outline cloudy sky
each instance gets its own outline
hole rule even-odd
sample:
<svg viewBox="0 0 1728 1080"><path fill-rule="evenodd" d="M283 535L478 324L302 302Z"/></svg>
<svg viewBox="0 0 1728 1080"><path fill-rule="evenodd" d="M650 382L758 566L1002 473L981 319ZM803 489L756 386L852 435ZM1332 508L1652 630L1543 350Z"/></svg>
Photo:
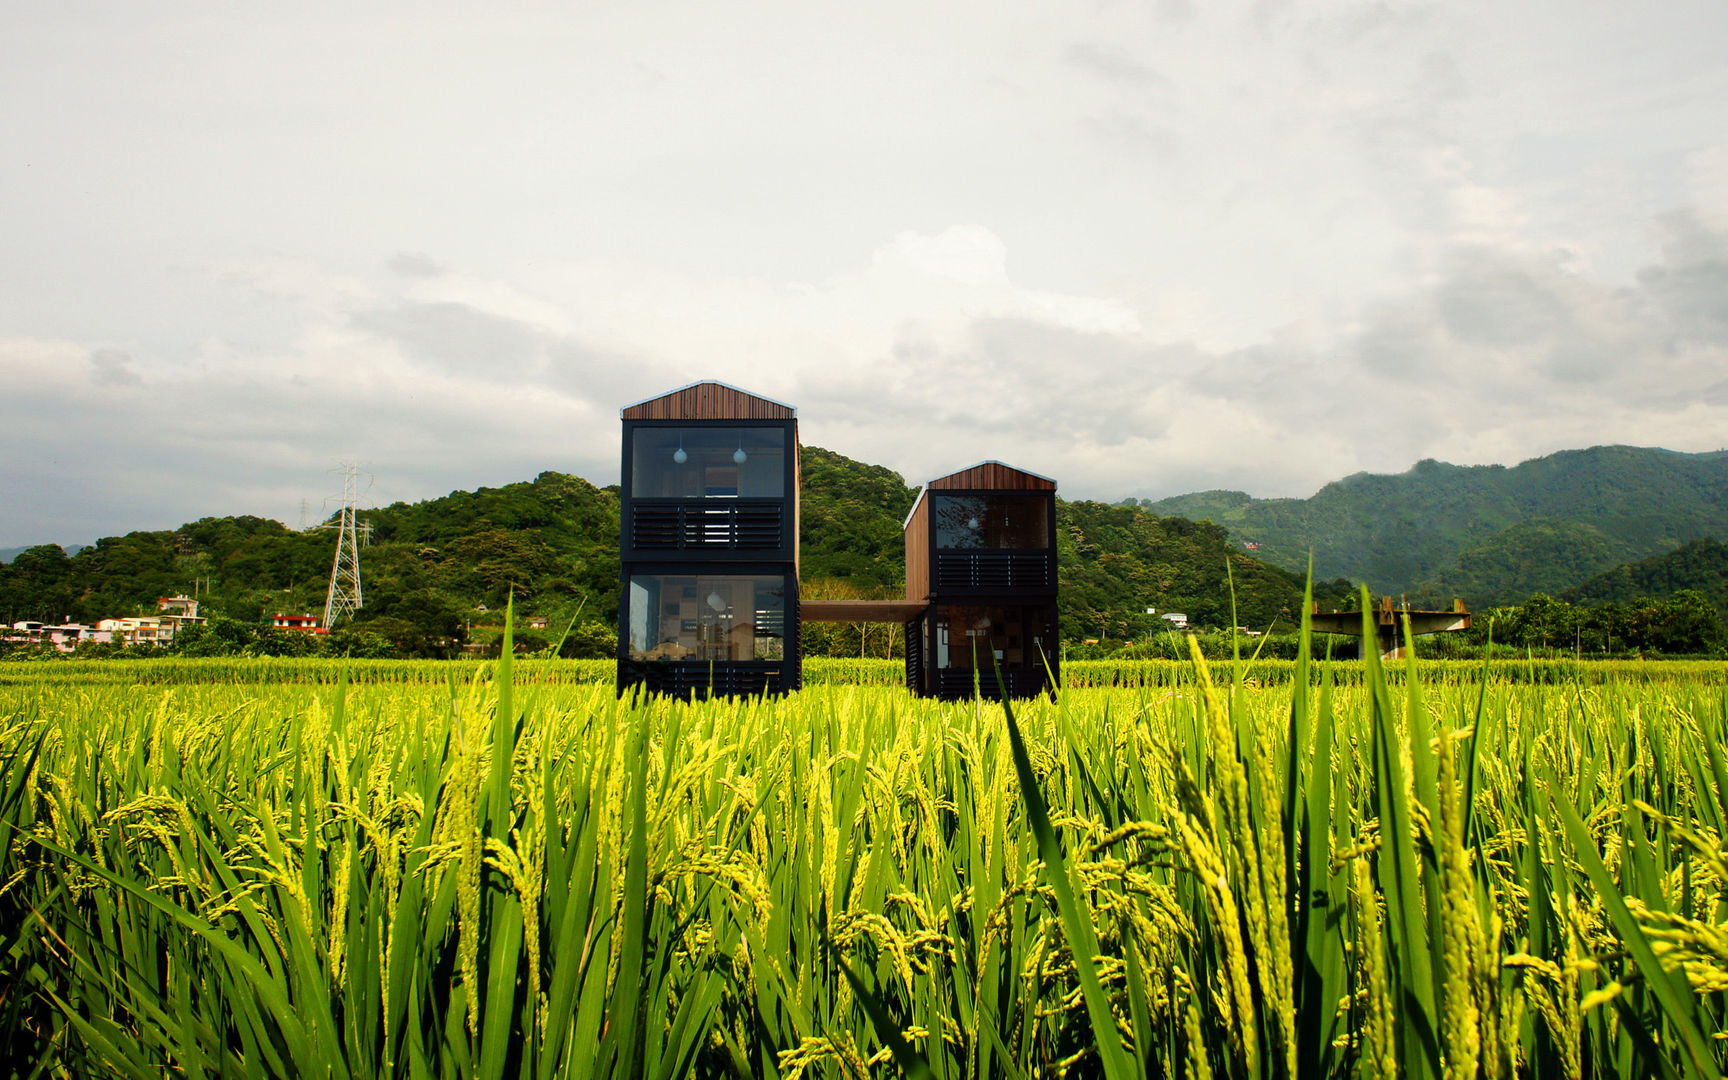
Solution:
<svg viewBox="0 0 1728 1080"><path fill-rule="evenodd" d="M1159 496L1215 486L1299 497L1349 472L1400 472L1422 457L1485 464L1610 441L1704 451L1728 445L1728 11L1719 0L1627 2L1199 0L689 4L42 4L0 0L0 546L77 541L216 514L252 513L298 524L303 498L319 514L343 457L364 463L375 504L530 478L545 468L616 481L619 405L711 377L798 405L803 441L897 469L914 483L991 456L1058 478L1067 497Z"/></svg>

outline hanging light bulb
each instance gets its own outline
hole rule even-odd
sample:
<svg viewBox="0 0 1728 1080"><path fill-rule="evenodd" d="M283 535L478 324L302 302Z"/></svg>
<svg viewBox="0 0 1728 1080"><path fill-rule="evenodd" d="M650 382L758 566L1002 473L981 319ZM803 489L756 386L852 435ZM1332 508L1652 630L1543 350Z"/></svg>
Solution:
<svg viewBox="0 0 1728 1080"><path fill-rule="evenodd" d="M738 448L732 456L735 463L741 465L747 460L747 455L741 444L741 436L740 434Z"/></svg>
<svg viewBox="0 0 1728 1080"><path fill-rule="evenodd" d="M968 520L967 525L968 528L975 531L980 528L980 521L978 517L974 516Z"/></svg>
<svg viewBox="0 0 1728 1080"><path fill-rule="evenodd" d="M682 436L680 436L679 445L677 449L672 456L675 463L680 464L684 464L688 459L688 455L683 446Z"/></svg>
<svg viewBox="0 0 1728 1080"><path fill-rule="evenodd" d="M726 609L726 604L723 598L719 595L717 591L711 591L706 600L707 605L716 613L721 613Z"/></svg>

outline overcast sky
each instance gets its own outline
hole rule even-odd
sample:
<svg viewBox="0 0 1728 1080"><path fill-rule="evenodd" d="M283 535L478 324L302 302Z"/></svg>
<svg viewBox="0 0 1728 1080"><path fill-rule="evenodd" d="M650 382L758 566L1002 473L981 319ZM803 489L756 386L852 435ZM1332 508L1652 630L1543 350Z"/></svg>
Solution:
<svg viewBox="0 0 1728 1080"><path fill-rule="evenodd" d="M710 377L797 405L803 441L898 470L915 483L989 457L1056 477L1068 498L1153 497L1212 487L1300 497L1349 472L1400 472L1422 458L1506 464L1559 449L1617 442L1694 451L1728 446L1728 9L1720 0L1405 3L1053 2L810 4L41 4L0 0L0 546L65 542L243 512L299 523L302 498L321 513L339 457L363 462L376 504L528 479L546 468L616 482L620 405Z"/></svg>

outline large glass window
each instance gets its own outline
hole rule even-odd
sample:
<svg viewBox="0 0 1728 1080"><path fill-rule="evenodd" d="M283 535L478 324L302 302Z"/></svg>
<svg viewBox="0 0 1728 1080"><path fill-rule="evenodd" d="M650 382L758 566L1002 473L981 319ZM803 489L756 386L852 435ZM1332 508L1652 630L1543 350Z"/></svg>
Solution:
<svg viewBox="0 0 1728 1080"><path fill-rule="evenodd" d="M967 495L934 495L931 509L938 549L1040 549L1049 547L1049 498L1040 494L991 493Z"/></svg>
<svg viewBox="0 0 1728 1080"><path fill-rule="evenodd" d="M632 447L632 495L636 498L783 498L785 489L785 428L705 427L636 427Z"/></svg>
<svg viewBox="0 0 1728 1080"><path fill-rule="evenodd" d="M941 606L936 609L934 651L936 669L980 669L988 677L993 661L1005 668L1035 667L1044 666L1046 656L1052 656L1056 647L1054 629L1050 621L1048 609L1017 606Z"/></svg>
<svg viewBox="0 0 1728 1080"><path fill-rule="evenodd" d="M628 625L630 659L641 661L668 660L781 660L785 654L787 577L780 575L656 575L633 575L629 582Z"/></svg>

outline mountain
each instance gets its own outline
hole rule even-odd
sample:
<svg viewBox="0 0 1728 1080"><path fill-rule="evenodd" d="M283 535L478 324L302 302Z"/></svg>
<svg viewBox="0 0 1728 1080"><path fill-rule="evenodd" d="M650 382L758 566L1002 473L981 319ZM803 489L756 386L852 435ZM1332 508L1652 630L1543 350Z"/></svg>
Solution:
<svg viewBox="0 0 1728 1080"><path fill-rule="evenodd" d="M1707 537L1684 545L1673 551L1614 567L1587 580L1559 595L1575 604L1594 605L1611 603L1630 604L1644 598L1667 599L1684 590L1695 590L1705 596L1723 617L1728 617L1728 545Z"/></svg>
<svg viewBox="0 0 1728 1080"><path fill-rule="evenodd" d="M497 614L513 591L519 613L545 615L558 628L580 610L582 620L615 623L618 597L618 492L562 473L544 472L530 481L362 511L371 536L361 555L365 604L358 622L389 622L395 641L411 630L424 640L462 637ZM252 517L207 518L172 530L104 538L73 556L50 544L27 549L0 570L0 620L92 621L154 610L157 597L196 592L207 613L250 624L276 613L321 612L335 546L330 530L293 531L275 521ZM1215 525L1156 515L1146 509L1057 500L1064 636L1144 637L1165 624L1145 609L1182 610L1201 626L1230 625L1234 584L1236 621L1257 627L1298 618L1303 577L1246 555ZM903 590L903 521L917 494L898 474L814 446L802 449L801 553L803 582L811 595L896 596ZM1349 583L1333 582L1320 595L1341 603Z"/></svg>
<svg viewBox="0 0 1728 1080"><path fill-rule="evenodd" d="M1460 552L1454 565L1441 571L1434 580L1414 587L1411 600L1426 606L1447 605L1452 598L1464 598L1472 608L1519 604L1535 593L1558 595L1595 574L1638 555L1636 545L1617 538L1586 522L1544 517L1521 521Z"/></svg>
<svg viewBox="0 0 1728 1080"><path fill-rule="evenodd" d="M501 608L513 587L520 603L559 614L584 605L587 614L615 618L618 515L616 491L602 490L580 479L548 471L532 481L363 511L371 536L361 555L366 618L397 618L439 636L455 636L480 605ZM170 531L142 532L104 538L70 556L52 544L29 548L0 570L0 622L73 619L82 622L153 611L158 596L197 594L207 612L250 623L273 613L322 612L334 550L334 534L325 530L293 531L276 521L247 516L203 519Z"/></svg>
<svg viewBox="0 0 1728 1080"><path fill-rule="evenodd" d="M1708 534L1728 535L1728 452L1696 454L1623 446L1600 446L1533 459L1514 466L1457 466L1427 459L1398 475L1357 474L1329 484L1308 499L1255 499L1241 492L1213 491L1137 503L1155 513L1216 522L1265 560L1292 570L1304 567L1312 549L1317 576L1364 580L1376 593L1409 594L1450 581L1484 587L1488 596L1525 596L1552 582L1558 569L1587 576L1627 559L1661 553ZM1560 562L1517 556L1519 543L1539 539ZM1560 523L1588 526L1594 533L1571 529ZM1547 519L1547 525L1526 525L1534 519ZM1525 531L1500 536L1517 525Z"/></svg>
<svg viewBox="0 0 1728 1080"><path fill-rule="evenodd" d="M20 547L0 548L0 564L7 564L26 551L30 550L30 545ZM67 554L76 554L84 545L66 545L61 549Z"/></svg>
<svg viewBox="0 0 1728 1080"><path fill-rule="evenodd" d="M800 575L805 582L829 579L846 582L854 592L901 596L904 584L904 522L918 494L898 473L884 467L864 464L818 447L800 447L799 459L800 477Z"/></svg>

